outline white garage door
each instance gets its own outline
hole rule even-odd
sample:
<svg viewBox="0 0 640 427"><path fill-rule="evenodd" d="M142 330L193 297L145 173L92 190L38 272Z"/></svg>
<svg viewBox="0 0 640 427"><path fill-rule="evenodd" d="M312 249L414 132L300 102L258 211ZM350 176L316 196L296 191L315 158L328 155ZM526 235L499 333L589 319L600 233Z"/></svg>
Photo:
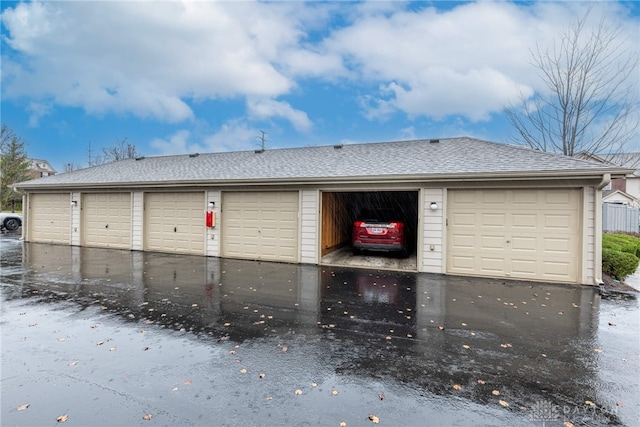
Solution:
<svg viewBox="0 0 640 427"><path fill-rule="evenodd" d="M177 192L175 193L145 193L145 200L144 230L145 238L145 250L164 252L171 252L204 255L205 239L205 192Z"/></svg>
<svg viewBox="0 0 640 427"><path fill-rule="evenodd" d="M496 277L557 282L578 282L580 269L581 203L580 191L572 189L549 189L545 190L516 189L512 190L449 190L448 195L447 271L452 274Z"/></svg>
<svg viewBox="0 0 640 427"><path fill-rule="evenodd" d="M30 195L29 202L29 225L30 231L29 240L35 242L65 244L70 244L71 240L71 208L70 204L71 200L69 193L46 194L44 193L35 193Z"/></svg>
<svg viewBox="0 0 640 427"><path fill-rule="evenodd" d="M131 193L84 193L82 196L83 238L85 246L130 249L131 245Z"/></svg>
<svg viewBox="0 0 640 427"><path fill-rule="evenodd" d="M230 192L223 194L222 217L222 252L225 257L292 262L298 262L298 211L299 197L298 192Z"/></svg>

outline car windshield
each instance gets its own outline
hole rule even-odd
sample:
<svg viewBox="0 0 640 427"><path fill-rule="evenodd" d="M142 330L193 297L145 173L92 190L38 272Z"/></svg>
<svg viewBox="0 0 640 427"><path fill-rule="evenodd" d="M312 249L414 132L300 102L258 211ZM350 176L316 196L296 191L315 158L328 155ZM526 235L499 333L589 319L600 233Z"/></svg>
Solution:
<svg viewBox="0 0 640 427"><path fill-rule="evenodd" d="M398 221L399 217L395 209L385 208L377 208L373 209L363 209L358 217L359 220L367 222L387 222Z"/></svg>

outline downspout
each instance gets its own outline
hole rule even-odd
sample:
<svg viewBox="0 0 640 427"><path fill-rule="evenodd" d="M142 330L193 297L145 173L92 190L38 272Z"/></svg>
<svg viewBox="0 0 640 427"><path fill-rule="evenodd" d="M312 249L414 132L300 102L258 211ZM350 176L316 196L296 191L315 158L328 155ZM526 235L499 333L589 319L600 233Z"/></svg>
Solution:
<svg viewBox="0 0 640 427"><path fill-rule="evenodd" d="M602 177L601 181L597 184L595 192L595 204L594 208L595 212L594 218L595 236L595 247L594 284L598 286L602 285L604 282L602 278L602 232L603 234L602 225L602 189L608 185L611 181L611 173L605 173Z"/></svg>

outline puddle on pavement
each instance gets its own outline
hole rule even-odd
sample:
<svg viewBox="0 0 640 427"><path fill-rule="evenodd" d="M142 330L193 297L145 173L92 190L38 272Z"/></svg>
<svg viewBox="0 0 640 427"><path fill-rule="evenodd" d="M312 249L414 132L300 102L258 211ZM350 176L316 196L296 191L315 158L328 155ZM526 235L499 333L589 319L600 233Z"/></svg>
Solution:
<svg viewBox="0 0 640 427"><path fill-rule="evenodd" d="M341 425L372 425L369 415L378 417L381 425L558 425L639 424L638 302L635 298L601 300L596 288L509 282L411 273L295 265L26 243L4 237L2 241L2 420L8 424L39 425L67 412L80 425L141 424L144 415L153 414L150 425ZM29 408L21 412L16 408L28 402Z"/></svg>

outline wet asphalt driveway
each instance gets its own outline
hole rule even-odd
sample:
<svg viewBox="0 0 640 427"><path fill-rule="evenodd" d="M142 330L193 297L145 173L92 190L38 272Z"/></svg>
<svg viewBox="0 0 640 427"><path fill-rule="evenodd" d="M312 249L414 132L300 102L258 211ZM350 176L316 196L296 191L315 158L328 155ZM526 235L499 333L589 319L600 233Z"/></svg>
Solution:
<svg viewBox="0 0 640 427"><path fill-rule="evenodd" d="M394 426L505 425L514 426L640 425L640 308L636 298L619 296L604 298L594 288L446 277L437 275L295 265L23 243L14 234L1 237L1 426L52 426L61 422L70 426L303 426Z"/></svg>

